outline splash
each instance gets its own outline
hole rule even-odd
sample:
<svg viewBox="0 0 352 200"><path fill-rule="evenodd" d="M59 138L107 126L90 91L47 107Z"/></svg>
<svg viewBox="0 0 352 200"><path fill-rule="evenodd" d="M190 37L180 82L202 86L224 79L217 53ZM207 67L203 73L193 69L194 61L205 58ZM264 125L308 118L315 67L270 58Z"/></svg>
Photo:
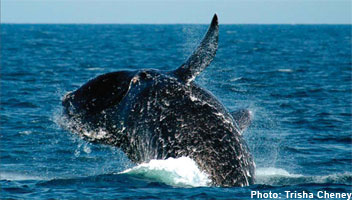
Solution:
<svg viewBox="0 0 352 200"><path fill-rule="evenodd" d="M123 174L126 174L140 176L144 178L150 179L154 181L162 182L169 185L180 187L202 187L210 185L210 180L207 175L199 170L195 162L191 159L187 157L181 157L179 158L169 158L165 160L152 160L148 163L143 163L137 166L124 171Z"/></svg>

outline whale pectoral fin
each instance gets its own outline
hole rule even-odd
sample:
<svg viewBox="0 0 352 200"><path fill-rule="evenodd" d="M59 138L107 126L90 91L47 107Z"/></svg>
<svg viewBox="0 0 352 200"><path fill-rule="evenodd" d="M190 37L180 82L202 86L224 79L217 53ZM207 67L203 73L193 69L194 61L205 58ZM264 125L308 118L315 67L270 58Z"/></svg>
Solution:
<svg viewBox="0 0 352 200"><path fill-rule="evenodd" d="M216 53L218 46L218 37L219 33L218 20L216 13L213 18L209 28L201 43L200 44L193 53L187 60L184 64L174 71L174 73L176 76L184 81L189 82L193 81L196 76L200 73L210 64L214 57Z"/></svg>
<svg viewBox="0 0 352 200"><path fill-rule="evenodd" d="M238 126L240 133L242 134L243 131L248 128L248 127L251 123L252 119L252 112L249 110L245 109L241 109L234 112L231 112L231 114L233 117Z"/></svg>

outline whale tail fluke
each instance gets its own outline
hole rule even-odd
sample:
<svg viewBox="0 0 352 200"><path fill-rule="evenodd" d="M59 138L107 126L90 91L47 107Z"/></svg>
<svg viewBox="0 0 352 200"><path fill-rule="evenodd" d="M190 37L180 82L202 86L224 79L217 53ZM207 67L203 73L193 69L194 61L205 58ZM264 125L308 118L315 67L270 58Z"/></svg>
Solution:
<svg viewBox="0 0 352 200"><path fill-rule="evenodd" d="M201 43L187 60L187 61L174 71L174 73L177 77L186 82L190 82L194 80L196 76L202 72L212 61L216 53L218 46L218 37L219 33L218 20L217 15L215 14L210 25L208 30Z"/></svg>

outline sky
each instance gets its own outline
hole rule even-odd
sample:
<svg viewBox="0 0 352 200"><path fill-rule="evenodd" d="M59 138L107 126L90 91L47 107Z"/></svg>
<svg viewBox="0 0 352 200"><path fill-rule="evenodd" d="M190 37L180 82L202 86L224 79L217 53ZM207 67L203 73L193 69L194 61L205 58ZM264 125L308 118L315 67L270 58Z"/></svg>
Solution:
<svg viewBox="0 0 352 200"><path fill-rule="evenodd" d="M201 24L208 24L214 13L218 14L220 23L225 24L351 24L352 18L351 14L352 6L351 0L230 0L163 0L153 0L149 1L145 0L91 0L1 0L1 23L79 23L98 24L102 23L115 24L176 24L180 23Z"/></svg>

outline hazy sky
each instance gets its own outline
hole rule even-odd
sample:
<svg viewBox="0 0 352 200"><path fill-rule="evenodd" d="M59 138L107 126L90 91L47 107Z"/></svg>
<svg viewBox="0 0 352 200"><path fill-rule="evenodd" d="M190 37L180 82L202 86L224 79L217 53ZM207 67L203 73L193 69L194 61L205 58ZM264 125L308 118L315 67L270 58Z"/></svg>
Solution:
<svg viewBox="0 0 352 200"><path fill-rule="evenodd" d="M220 23L235 24L241 23L270 24L332 24L336 23L341 24L351 24L351 0L242 0L234 0L230 1L220 0L216 1L198 0L165 0L161 1L133 0L112 0L108 1L100 0L60 0L1 0L1 22L4 23L149 23L153 24L158 23L208 23L214 13L218 13Z"/></svg>

